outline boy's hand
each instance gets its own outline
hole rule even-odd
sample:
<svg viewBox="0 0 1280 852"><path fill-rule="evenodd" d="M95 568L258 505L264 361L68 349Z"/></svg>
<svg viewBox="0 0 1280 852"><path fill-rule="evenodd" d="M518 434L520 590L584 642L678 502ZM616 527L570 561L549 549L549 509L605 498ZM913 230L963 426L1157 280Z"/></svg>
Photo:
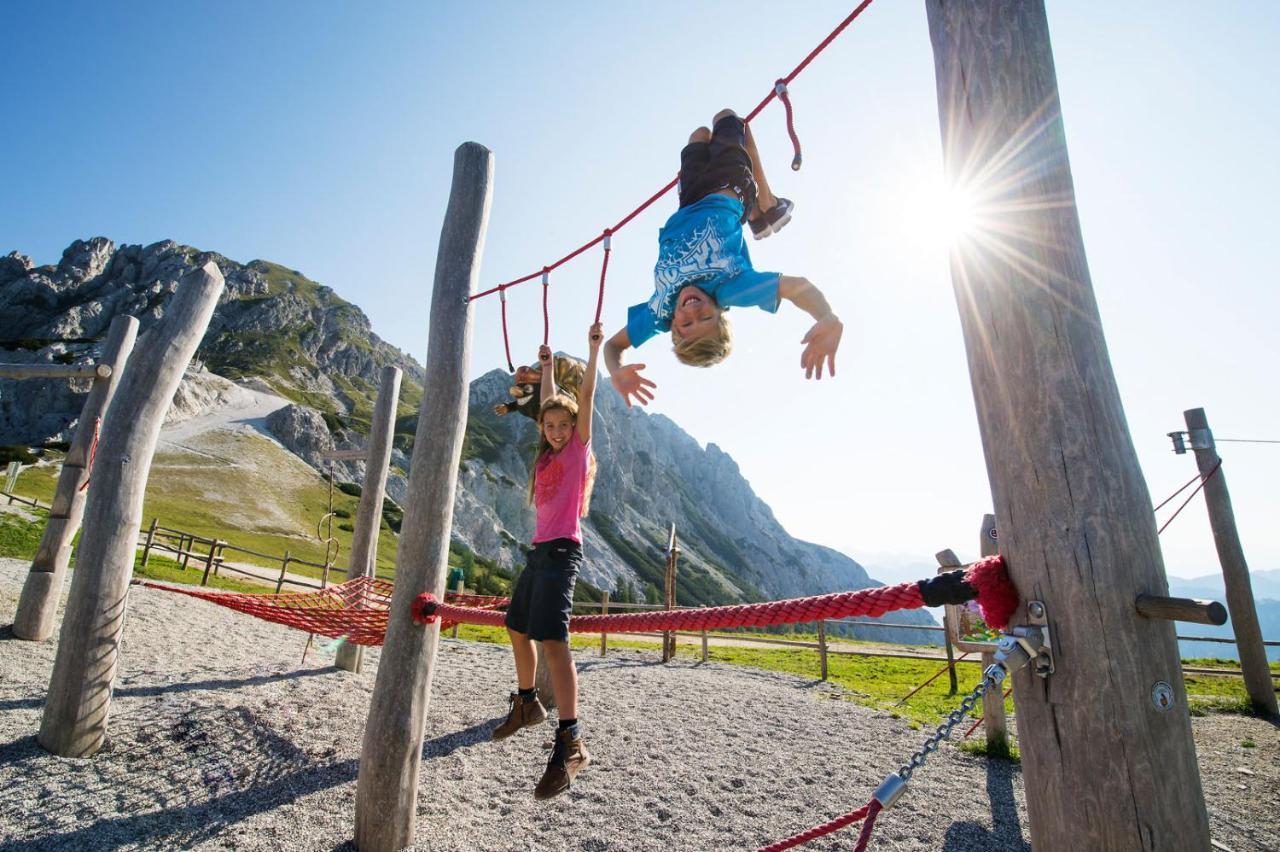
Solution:
<svg viewBox="0 0 1280 852"><path fill-rule="evenodd" d="M589 350L592 354L597 353L603 341L603 328L602 323L597 322L590 327L589 332Z"/></svg>
<svg viewBox="0 0 1280 852"><path fill-rule="evenodd" d="M656 388L656 384L641 375L640 370L646 367L645 363L623 365L615 372L611 374L611 381L616 391L622 396L628 407L632 407L632 396L642 405L653 399L653 393L647 388Z"/></svg>
<svg viewBox="0 0 1280 852"><path fill-rule="evenodd" d="M547 344L539 346L538 355L539 362L545 367L551 365L552 361L552 350Z"/></svg>
<svg viewBox="0 0 1280 852"><path fill-rule="evenodd" d="M804 337L801 342L805 347L802 353L801 366L805 371L807 379L822 379L824 360L831 376L835 375L835 355L840 343L843 331L843 324L834 314L830 314L817 322Z"/></svg>

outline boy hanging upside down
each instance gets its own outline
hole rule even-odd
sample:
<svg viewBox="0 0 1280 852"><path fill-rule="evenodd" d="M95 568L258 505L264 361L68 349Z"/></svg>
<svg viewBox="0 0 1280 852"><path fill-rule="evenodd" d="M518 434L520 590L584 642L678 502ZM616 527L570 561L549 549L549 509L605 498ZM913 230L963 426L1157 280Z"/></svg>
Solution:
<svg viewBox="0 0 1280 852"><path fill-rule="evenodd" d="M741 223L747 221L756 240L765 238L790 222L793 202L771 194L750 129L731 109L716 114L712 129L696 128L681 154L679 208L660 231L654 295L646 302L629 308L627 322L604 346L605 363L614 386L627 403L648 404L655 384L640 374L645 364L622 364L622 354L628 347L638 347L658 333L670 331L676 357L686 365L707 367L722 362L732 350L732 327L725 313L730 306L755 307L775 313L782 299L789 300L817 321L804 337L801 364L808 378L821 379L825 364L832 376L843 327L818 288L805 278L755 270L751 264Z"/></svg>

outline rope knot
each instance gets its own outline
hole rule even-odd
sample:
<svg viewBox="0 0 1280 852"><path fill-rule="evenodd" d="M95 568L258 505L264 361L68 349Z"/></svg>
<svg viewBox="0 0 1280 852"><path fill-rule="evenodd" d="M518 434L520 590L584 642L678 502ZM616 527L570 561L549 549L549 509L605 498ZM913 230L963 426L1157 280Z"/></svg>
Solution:
<svg viewBox="0 0 1280 852"><path fill-rule="evenodd" d="M414 601L412 608L412 616L415 621L422 624L430 624L438 622L439 618L436 613L439 602L437 598L430 593L421 593Z"/></svg>

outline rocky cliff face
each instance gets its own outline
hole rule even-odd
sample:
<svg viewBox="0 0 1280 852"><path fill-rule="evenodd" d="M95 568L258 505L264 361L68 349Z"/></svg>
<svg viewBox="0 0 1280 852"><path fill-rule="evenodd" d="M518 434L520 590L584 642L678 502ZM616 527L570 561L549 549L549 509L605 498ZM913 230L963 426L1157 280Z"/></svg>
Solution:
<svg viewBox="0 0 1280 852"><path fill-rule="evenodd" d="M244 264L167 241L145 246L117 246L103 238L73 242L56 266L37 267L16 252L0 259L0 360L66 362L91 359L112 318L122 312L140 317L143 335L160 315L178 280L192 267L214 259L227 278L227 290L197 354L208 372L195 371L179 392L173 418L193 417L235 394L217 375L291 401L266 417L265 426L281 443L317 469L326 470L325 451L364 445L381 367L393 363L405 371L389 495L403 499L421 392L422 367L374 335L363 312L299 273L262 260ZM603 381L597 397L594 447L600 467L590 517L583 522L588 560L582 577L599 588L629 587L642 597L647 587L661 587L669 525L674 523L681 548L677 598L682 604L720 603L796 596L876 585L857 562L833 550L792 538L746 482L733 459L712 443L704 448L666 417L627 408ZM511 568L523 563L522 547L533 535L533 515L524 498L536 434L534 423L518 415L496 417L491 406L507 399L508 375L495 370L472 382L466 444L454 519L454 537L480 555ZM68 438L88 388L72 382L0 381L0 444L34 444ZM903 641L930 641L931 635L859 629L859 635ZM339 463L338 479L363 480L363 463ZM927 612L895 613L894 621L932 624Z"/></svg>

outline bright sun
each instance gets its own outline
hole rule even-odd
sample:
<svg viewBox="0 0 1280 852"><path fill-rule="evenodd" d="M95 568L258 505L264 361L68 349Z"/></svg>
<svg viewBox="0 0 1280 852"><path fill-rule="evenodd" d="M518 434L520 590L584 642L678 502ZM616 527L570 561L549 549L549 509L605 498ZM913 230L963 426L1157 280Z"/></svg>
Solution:
<svg viewBox="0 0 1280 852"><path fill-rule="evenodd" d="M978 226L977 202L973 193L961 187L945 186L940 189L936 202L935 223L936 231L943 241L950 245L974 234Z"/></svg>

